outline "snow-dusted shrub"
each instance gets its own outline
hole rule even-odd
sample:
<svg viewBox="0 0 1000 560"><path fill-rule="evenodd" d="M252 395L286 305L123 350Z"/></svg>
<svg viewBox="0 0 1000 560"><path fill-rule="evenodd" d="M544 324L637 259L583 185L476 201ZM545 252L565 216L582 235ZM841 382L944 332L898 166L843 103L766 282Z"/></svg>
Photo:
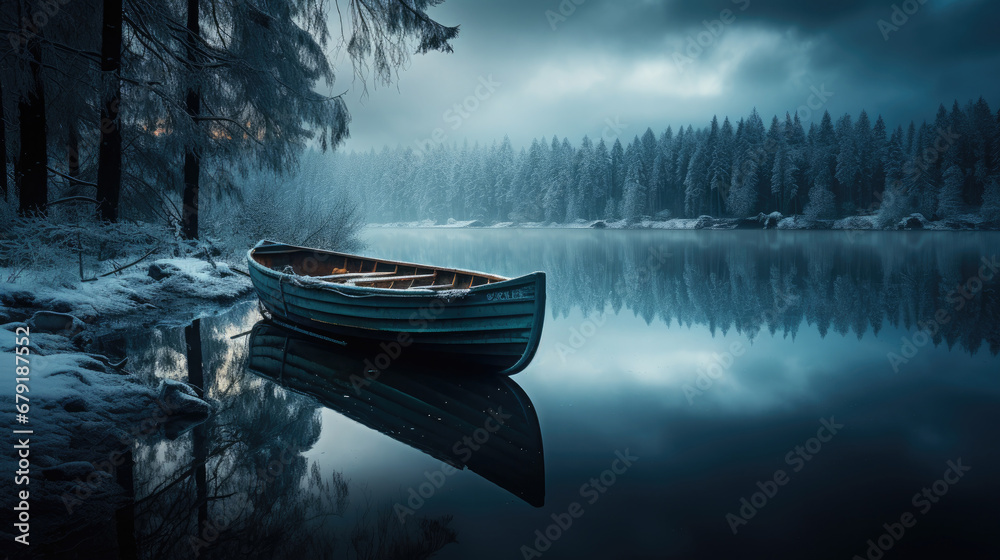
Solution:
<svg viewBox="0 0 1000 560"><path fill-rule="evenodd" d="M237 197L210 201L202 207L202 228L207 236L216 239L229 254L239 256L260 240L265 239L292 244L350 251L358 249L361 245L358 234L362 226L361 214L355 201L344 192L332 189L324 174L322 158L330 155L308 151L303 157L301 168L292 175L281 175L265 171L250 174L239 187Z"/></svg>
<svg viewBox="0 0 1000 560"><path fill-rule="evenodd" d="M994 177L987 186L983 195L983 203L980 211L982 218L989 222L1000 222L1000 179Z"/></svg>
<svg viewBox="0 0 1000 560"><path fill-rule="evenodd" d="M67 219L69 213L61 212L47 218L17 216L16 214L5 216L5 227L0 235L0 282L32 281L47 285L69 285L111 272L140 258L170 251L171 233L167 228L147 223L101 223L91 218L79 217L74 220Z"/></svg>
<svg viewBox="0 0 1000 560"><path fill-rule="evenodd" d="M911 197L906 194L900 189L887 189L876 217L876 225L880 228L892 227L905 217L911 213Z"/></svg>
<svg viewBox="0 0 1000 560"><path fill-rule="evenodd" d="M835 206L835 200L833 194L826 185L821 182L817 182L810 190L808 194L809 201L804 210L804 215L811 220L827 218L834 216Z"/></svg>

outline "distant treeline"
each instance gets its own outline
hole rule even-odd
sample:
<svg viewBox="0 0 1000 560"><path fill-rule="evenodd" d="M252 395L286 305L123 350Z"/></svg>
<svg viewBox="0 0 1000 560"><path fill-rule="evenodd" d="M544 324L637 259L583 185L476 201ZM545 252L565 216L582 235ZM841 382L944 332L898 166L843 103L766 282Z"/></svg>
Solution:
<svg viewBox="0 0 1000 560"><path fill-rule="evenodd" d="M633 219L643 217L751 216L760 213L803 214L816 220L876 214L881 225L889 225L916 211L931 219L945 219L975 213L992 222L1000 218L1000 118L982 98L961 106L956 100L950 111L942 104L934 121L888 131L881 115L873 122L863 110L856 119L847 113L835 122L827 111L819 122L805 127L797 115L775 116L768 127L756 111L736 122L714 118L707 128L669 128L657 136L651 128L625 145L617 139L611 144L584 137L579 147L558 138L533 140L529 148L515 151L508 138L490 145L440 145L426 152L407 147L338 155L331 173L335 185L358 193L370 221L465 220L566 223L581 219Z"/></svg>

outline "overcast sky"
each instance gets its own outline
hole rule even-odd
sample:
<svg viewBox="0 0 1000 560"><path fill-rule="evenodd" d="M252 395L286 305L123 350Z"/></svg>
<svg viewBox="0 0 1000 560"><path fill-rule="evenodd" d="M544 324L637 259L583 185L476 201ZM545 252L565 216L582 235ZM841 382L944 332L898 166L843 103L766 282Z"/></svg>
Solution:
<svg viewBox="0 0 1000 560"><path fill-rule="evenodd" d="M773 115L799 111L804 119L818 121L825 109L835 117L866 109L873 119L881 113L892 126L914 119L932 119L939 103L985 96L995 112L1000 104L1000 2L989 0L861 0L714 0L703 2L673 0L563 0L530 0L447 0L429 13L442 24L462 26L452 54L416 55L393 87L370 90L367 98L351 85L350 68L340 67L337 91L349 90L347 101L354 118L346 151L428 142L437 132L436 140L489 142L509 135L516 148L536 137L558 135L578 144L583 136L630 139L650 126L658 133L668 126L705 126L713 115L741 117L756 107L768 123Z"/></svg>

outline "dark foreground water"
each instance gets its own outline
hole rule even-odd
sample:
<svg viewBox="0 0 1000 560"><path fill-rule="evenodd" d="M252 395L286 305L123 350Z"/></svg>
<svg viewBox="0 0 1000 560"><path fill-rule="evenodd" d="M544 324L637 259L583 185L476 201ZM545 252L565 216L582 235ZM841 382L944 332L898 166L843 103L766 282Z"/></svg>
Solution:
<svg viewBox="0 0 1000 560"><path fill-rule="evenodd" d="M418 230L373 230L367 233L369 255L516 275L542 269L548 274L548 307L540 350L532 364L509 382L436 380L422 372L395 371L356 392L350 376L367 371L362 360L275 332L229 339L252 328L259 318L252 304L185 329L138 335L129 342L130 363L147 374L185 380L192 372L185 340L201 345L204 382L222 409L208 422L182 433L144 441L135 451L135 533L141 558L312 558L421 558L439 549L435 557L448 559L601 558L996 558L1000 495L1000 360L1000 274L994 281L1000 235L960 233L709 232ZM513 419L495 423L498 408Z"/></svg>

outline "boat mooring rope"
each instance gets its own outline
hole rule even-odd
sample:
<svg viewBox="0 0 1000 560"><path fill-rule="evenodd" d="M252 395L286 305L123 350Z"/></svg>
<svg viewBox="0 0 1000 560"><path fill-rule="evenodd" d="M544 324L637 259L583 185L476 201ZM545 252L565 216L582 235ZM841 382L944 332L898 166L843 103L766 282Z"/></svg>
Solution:
<svg viewBox="0 0 1000 560"><path fill-rule="evenodd" d="M289 323L287 323L276 318L272 315L270 321L283 328L291 330L316 338L343 346L347 346L346 342L328 337L296 326Z"/></svg>
<svg viewBox="0 0 1000 560"><path fill-rule="evenodd" d="M259 300L258 303L258 309L264 319L281 327L298 332L302 334L320 339L343 346L347 346L346 342L327 337L311 331L306 330L276 318L274 314L269 312Z"/></svg>

